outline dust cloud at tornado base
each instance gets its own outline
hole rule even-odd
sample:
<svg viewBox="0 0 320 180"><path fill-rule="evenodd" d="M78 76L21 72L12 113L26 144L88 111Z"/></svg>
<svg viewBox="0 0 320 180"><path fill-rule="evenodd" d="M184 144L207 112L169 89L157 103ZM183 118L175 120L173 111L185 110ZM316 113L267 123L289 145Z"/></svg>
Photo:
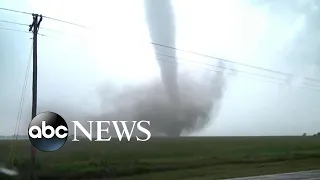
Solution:
<svg viewBox="0 0 320 180"><path fill-rule="evenodd" d="M153 135L163 135L176 137L182 134L186 134L200 130L211 120L217 115L224 89L224 79L223 74L212 74L202 78L202 80L198 80L195 78L189 77L185 74L181 75L178 80L180 91L181 104L178 111L175 107L175 104L172 104L161 80L155 80L148 84L132 87L128 87L111 99L107 97L100 97L107 100L102 105L102 111L106 111L99 117L94 117L95 120L106 120L110 121L115 120L129 121L133 120L137 121L144 120L150 121L150 128ZM103 91L108 93L108 88Z"/></svg>

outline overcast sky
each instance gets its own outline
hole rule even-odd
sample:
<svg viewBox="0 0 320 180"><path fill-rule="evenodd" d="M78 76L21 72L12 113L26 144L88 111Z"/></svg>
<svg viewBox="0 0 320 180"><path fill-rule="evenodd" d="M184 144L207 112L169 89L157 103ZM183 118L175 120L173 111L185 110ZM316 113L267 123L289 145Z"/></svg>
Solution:
<svg viewBox="0 0 320 180"><path fill-rule="evenodd" d="M0 0L0 7L35 13L88 26L89 28L82 28L47 19L42 20L41 27L51 29L51 31L43 29L38 32L47 36L38 36L38 104L46 107L38 111L50 110L55 111L62 107L67 107L80 116L82 112L99 113L99 100L97 95L99 87L107 82L115 84L129 84L140 83L159 75L159 69L154 57L144 14L143 0L120 0L108 1L70 0L66 1L58 0ZM291 74L297 77L306 77L315 78L319 77L318 68L320 64L319 55L315 47L319 46L319 35L310 32L316 32L317 26L310 26L310 12L319 14L315 1L283 0L279 3L275 0L266 1L232 0L172 0L176 19L176 47L235 61ZM238 73L237 76L228 76L219 116L211 121L205 129L195 134L204 135L297 135L304 133L313 134L320 131L319 111L320 99L320 84L312 83L319 86L319 92L302 88L303 81L292 84L271 83L265 79ZM25 74L29 62L32 34L0 30L0 134L12 134L14 131ZM24 106L20 133L24 133L31 117L31 74L30 72ZM4 11L0 11L0 20L31 24L32 16ZM280 78L287 77L233 64L227 64L228 67L244 71ZM178 57L209 63L217 63L214 59L204 58L178 51ZM8 28L27 31L28 27L0 23L0 28ZM208 68L189 63L189 67ZM255 77L250 79L245 77Z"/></svg>

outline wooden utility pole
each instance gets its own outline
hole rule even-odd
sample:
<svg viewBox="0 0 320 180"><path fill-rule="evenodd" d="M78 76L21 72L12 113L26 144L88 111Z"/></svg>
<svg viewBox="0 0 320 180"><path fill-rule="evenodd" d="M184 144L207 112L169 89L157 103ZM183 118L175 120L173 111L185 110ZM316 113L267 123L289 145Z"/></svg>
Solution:
<svg viewBox="0 0 320 180"><path fill-rule="evenodd" d="M29 31L32 31L33 33L33 69L32 88L32 115L31 120L36 116L37 110L37 37L40 24L42 20L42 15L40 15L40 20L38 21L39 14L32 14L33 18L33 22L32 23L29 27ZM30 179L34 179L34 173L36 149L31 145L31 160L32 164L31 169L31 174Z"/></svg>

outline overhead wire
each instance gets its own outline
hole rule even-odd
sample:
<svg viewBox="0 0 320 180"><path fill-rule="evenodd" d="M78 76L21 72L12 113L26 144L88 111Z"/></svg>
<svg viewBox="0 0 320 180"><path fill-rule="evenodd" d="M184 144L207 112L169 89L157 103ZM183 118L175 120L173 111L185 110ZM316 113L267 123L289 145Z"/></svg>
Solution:
<svg viewBox="0 0 320 180"><path fill-rule="evenodd" d="M320 88L320 86L315 85L307 83L302 83L307 86Z"/></svg>
<svg viewBox="0 0 320 180"><path fill-rule="evenodd" d="M281 79L269 76L262 75L254 73L244 71L228 68L223 67L219 66L216 66L212 64L204 63L196 61L189 60L181 58L179 58L163 54L159 53L154 53L154 54L167 57L172 58L174 58L178 60L187 61L200 64L208 66L215 67L228 70L236 72L239 72L245 74L261 77L270 79L275 80L285 81L283 80L285 79ZM52 30L50 29L45 29L48 30ZM60 32L58 33L62 33L64 32Z"/></svg>
<svg viewBox="0 0 320 180"><path fill-rule="evenodd" d="M237 62L226 59L213 56L189 50L182 49L175 47L170 46L154 42L150 42L150 44L154 44L153 45L167 48L184 52L200 56L226 62L244 66L270 72L273 73L289 76L293 75L291 74L275 70L265 68L251 65L245 63ZM88 28L90 27L81 24L75 23L72 22L59 19L50 17L48 16L43 16L43 18L45 18L56 21L72 25L84 28ZM3 10L15 12L27 14L32 14L32 13L20 11L4 8L0 8L0 10ZM304 79L320 82L320 80L315 79L311 78L306 78ZM27 24L22 24L25 25Z"/></svg>
<svg viewBox="0 0 320 180"><path fill-rule="evenodd" d="M24 82L22 91L19 103L17 118L15 128L14 136L14 140L12 144L12 148L9 155L9 161L11 161L12 165L14 164L16 147L17 146L16 143L18 139L19 135L20 126L22 114L25 97L26 89L28 82L30 69L32 53L32 46L33 48L32 44L30 50L29 58L26 71L25 74Z"/></svg>
<svg viewBox="0 0 320 180"><path fill-rule="evenodd" d="M90 27L79 24L71 22L58 19L46 16L43 16L43 18L45 18L56 21L68 24L76 26L83 28L88 28Z"/></svg>
<svg viewBox="0 0 320 180"><path fill-rule="evenodd" d="M215 59L217 60L226 62L236 64L253 68L270 72L285 75L292 75L290 74L279 71L277 71L260 67L246 64L244 63L237 62L225 59L212 56L196 52L188 50L186 50L161 44L153 42L151 42L149 43L158 46L167 48L184 52L200 56L208 58Z"/></svg>
<svg viewBox="0 0 320 180"><path fill-rule="evenodd" d="M187 61L199 64L208 66L215 67L228 70L241 73L255 76L260 77L266 78L279 81L284 81L287 79L282 79L269 76L267 76L259 74L243 71L235 69L229 68L218 66L212 64L199 62L199 61L188 60L184 58L179 58L164 54L159 53L155 53L153 54L158 55L171 58L175 58L177 60ZM48 30L52 30L50 29L45 29ZM290 74L285 74L288 75L292 75ZM64 32L60 32L58 33L62 33ZM318 87L316 86L315 86L313 87Z"/></svg>
<svg viewBox="0 0 320 180"><path fill-rule="evenodd" d="M179 58L164 54L159 53L155 53L153 54L158 55L170 58L175 58L177 60L181 60L187 62L191 62L195 63L212 67L214 67L218 68L232 71L237 72L243 73L244 74L251 75L259 77L266 78L278 81L285 81L285 79L275 78L276 77L267 76L259 74L243 71L238 70L230 68L223 67L221 66L217 66L212 64L199 62L199 61L188 60L183 58ZM268 81L265 79L260 79L249 77L244 77L248 79L253 79L267 81L267 82L278 83L273 81ZM204 68L202 68L202 69L211 71L216 72L220 72L217 70L210 69ZM318 86L312 85L308 85L308 86L315 87L320 87ZM234 74L226 73L229 75L233 75L234 77ZM29 33L28 31L23 31L21 32L25 32ZM51 30L46 28L45 28L47 30ZM160 60L161 61L165 62L166 61ZM245 76L241 76L239 77L243 77ZM157 60L159 60L158 58ZM180 62L179 64L181 64Z"/></svg>
<svg viewBox="0 0 320 180"><path fill-rule="evenodd" d="M274 79L279 80L279 81L273 81L265 79L257 78L253 77L241 76L234 74L224 72L224 74L229 75L236 77L248 79L257 80L261 81L266 82L272 83L284 86L290 86L290 84L285 82L283 79ZM162 62L171 64L175 63L183 65L185 65L184 63L168 61L163 59L156 58L157 61L161 61ZM196 68L202 69L203 70L212 72L217 73L222 72L222 71L211 69L199 67L193 66ZM320 91L320 89L315 89L309 88L302 86L301 87L297 87L299 88L307 90L316 91ZM308 86L315 87L320 87L318 86L314 86L310 85ZM280 81L284 81L282 82L278 82ZM222 69L224 69L223 67Z"/></svg>
<svg viewBox="0 0 320 180"><path fill-rule="evenodd" d="M199 62L199 61L190 60L182 58L178 58L173 56L168 55L159 53L154 53L157 55L163 56L179 60L179 59L184 61L188 61L191 62L205 65L213 67L215 67L223 69L232 71L237 72L238 72L250 75L262 77L271 79L276 80L283 80L285 79L281 79L269 76L259 75L261 74L252 73L244 71L234 69L230 68L223 67L221 66L217 66L212 64Z"/></svg>
<svg viewBox="0 0 320 180"><path fill-rule="evenodd" d="M8 28L6 28L0 27L0 30L3 30L15 32L26 33L31 34L32 32L21 30L14 29ZM44 34L38 33L38 35L43 36L47 36Z"/></svg>
<svg viewBox="0 0 320 180"><path fill-rule="evenodd" d="M43 18L45 18L56 21L72 25L84 28L88 28L90 27L86 26L79 24L63 20L62 20L55 18L47 16L43 16ZM5 8L0 8L0 10L12 12L25 14L32 15L33 13L21 11L11 9Z"/></svg>
<svg viewBox="0 0 320 180"><path fill-rule="evenodd" d="M203 63L195 61L179 58L174 57L178 60L187 61L200 64L208 66L215 67L228 70L236 72L244 73L245 74L252 75L265 78L269 78L270 79L283 81L283 79L276 78L262 75L257 74L243 71L238 70L229 68L222 67L220 66L216 66L211 64ZM155 53L156 55L160 55L166 57L173 58L173 56L165 55L166 54ZM24 32L29 33L31 32L25 31L21 31ZM213 71L215 70L209 69L205 69L208 70ZM48 30L50 30L49 28ZM270 82L272 82L271 80Z"/></svg>
<svg viewBox="0 0 320 180"><path fill-rule="evenodd" d="M207 58L209 58L213 59L230 63L244 66L248 67L265 71L282 75L288 76L292 76L292 74L287 73L270 69L265 68L251 65L243 63L233 61L226 59L221 58L208 55L192 51L169 46L158 43L153 42L149 42L149 43L154 45L171 49L184 52L189 53ZM69 24L77 26L84 28L90 28L87 26L62 20L45 16L42 17L44 17L53 20ZM307 80L311 80L311 78L306 78ZM46 29L49 30L51 29ZM320 83L320 80L319 81Z"/></svg>
<svg viewBox="0 0 320 180"><path fill-rule="evenodd" d="M5 8L0 8L0 10L8 11L18 13L25 14L32 15L32 13L21 11L11 9Z"/></svg>
<svg viewBox="0 0 320 180"><path fill-rule="evenodd" d="M303 87L298 87L301 89L307 90L316 91L320 92L320 89L316 89Z"/></svg>
<svg viewBox="0 0 320 180"><path fill-rule="evenodd" d="M292 76L292 74L274 70L256 66L251 65L243 63L241 63L229 60L203 54L187 50L175 48L176 47L172 47L165 45L153 42L148 42L153 45L163 47L176 50L179 51L185 52L197 55L204 57L226 62L244 66L252 68L269 72L286 76ZM315 79L311 78L304 78L307 80L315 81L320 83L320 80ZM228 70L235 71L236 71L249 74L247 73L249 72L244 72L239 70L231 69ZM58 31L52 30L48 28L45 29L53 32L64 33ZM88 28L89 27L81 25L79 24L75 24L78 26L84 27ZM273 79L273 77L264 76L267 78ZM71 24L75 25L74 23L69 23L67 24ZM250 73L253 75L254 75L254 73ZM65 35L69 35L71 34L67 34ZM80 36L76 36L74 37L78 37Z"/></svg>
<svg viewBox="0 0 320 180"><path fill-rule="evenodd" d="M315 82L320 83L320 80L312 78L306 78L304 79L309 80Z"/></svg>
<svg viewBox="0 0 320 180"><path fill-rule="evenodd" d="M265 71L282 75L288 76L292 76L292 74L287 73L275 70L265 68L251 65L244 63L232 61L230 60L217 57L196 52L195 51L187 50L169 46L154 42L149 42L149 43L154 45L180 51L184 52L189 53L200 56L213 59L230 63L244 66L248 67ZM90 28L87 26L76 23L55 18L54 18L47 16L42 16L45 18L56 21L72 25L77 26L83 28ZM0 10L4 10L21 13L28 14L33 14L31 13L20 11L9 9L4 8L0 8ZM304 78L304 79L312 81L319 82L320 84L320 80L312 78ZM49 28L41 28L43 29L50 30ZM19 23L19 24L24 25L26 25L27 24L23 24Z"/></svg>
<svg viewBox="0 0 320 180"><path fill-rule="evenodd" d="M224 74L226 74L232 76L243 78L250 79L259 80L263 81L268 82L279 84L285 84L283 83L277 82L264 79L259 79L251 77L243 76L237 76L239 75L224 72ZM208 71L216 73L220 73L223 71L219 70L218 70L206 68L201 67L193 66L194 68L198 68L202 70ZM171 64L176 63L181 65L185 65L185 63L177 62L168 61L163 59L156 58L157 61L161 61L162 62ZM277 79L280 80L282 79Z"/></svg>
<svg viewBox="0 0 320 180"><path fill-rule="evenodd" d="M16 32L20 32L21 34L21 32L30 34L30 32L28 31L19 30L8 28L4 28L0 27L0 30L12 31Z"/></svg>
<svg viewBox="0 0 320 180"><path fill-rule="evenodd" d="M17 25L30 27L30 25L22 23L14 22L12 21L0 20L0 22L5 23ZM39 28L41 29L55 32L59 32L58 31L52 30L48 28L40 27ZM24 31L29 33L31 32L29 31ZM42 35L44 34L39 34L38 32L38 35Z"/></svg>
<svg viewBox="0 0 320 180"><path fill-rule="evenodd" d="M29 25L27 24L15 22L3 20L0 20L0 22L5 23L19 25L24 26L28 26L29 28Z"/></svg>
<svg viewBox="0 0 320 180"><path fill-rule="evenodd" d="M244 63L237 62L226 59L221 58L205 54L199 53L194 51L182 49L154 42L149 42L150 44L170 49L177 51L185 52L207 58L214 59L220 61L226 62L239 65L248 67L260 70L287 76L292 76L292 74L287 73L280 71L265 68L257 66L255 66ZM229 68L223 68L231 71L243 73L260 77L268 78L271 79L284 81L284 79L281 79L268 76L247 72ZM83 28L90 28L87 26L83 25L63 20L47 16L43 16L43 17L51 20L60 22L76 26ZM4 8L0 8L0 10L4 10L14 12L26 14L32 14L32 13L20 11L9 9ZM313 81L320 82L320 80L315 79L311 78L304 78L304 79ZM23 25L27 25L28 24L16 23L15 24ZM206 64L207 65L214 67L214 65ZM42 29L51 30L48 28L44 28ZM168 57L170 56L168 55L167 55L161 54ZM221 68L223 67L219 67L217 68ZM314 86L312 87L316 87L318 86Z"/></svg>

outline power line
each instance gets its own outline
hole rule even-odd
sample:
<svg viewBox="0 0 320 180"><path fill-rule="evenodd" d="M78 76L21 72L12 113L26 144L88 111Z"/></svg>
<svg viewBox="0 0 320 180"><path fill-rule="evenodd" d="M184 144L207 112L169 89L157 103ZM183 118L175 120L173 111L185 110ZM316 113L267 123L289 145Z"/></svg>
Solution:
<svg viewBox="0 0 320 180"><path fill-rule="evenodd" d="M320 80L312 78L304 78L307 80L313 81L319 83L320 83Z"/></svg>
<svg viewBox="0 0 320 180"><path fill-rule="evenodd" d="M269 76L259 75L259 74L247 72L239 70L229 68L225 68L220 66L216 66L211 64L198 62L196 61L188 60L167 55L158 53L154 53L157 55L173 58L179 59L181 60L188 61L192 62L209 66L221 68L232 71L237 72L243 73L251 75L258 76L262 77L276 80L280 80L284 81L284 79L280 79ZM262 68L262 69L259 70L268 70L270 72L277 73L283 75L293 75L291 74L285 73L271 70ZM43 28L43 29L55 32L62 33L64 32L55 31L57 30L52 30L48 28ZM216 58L217 60L221 60L222 59ZM69 35L71 34L67 34L65 35ZM152 42L149 44L153 44ZM166 45L162 45L160 46L164 46ZM309 79L311 78L307 78L305 79ZM161 44L156 44L159 45ZM228 61L230 60L225 60ZM238 62L233 62L236 63ZM184 49L183 51L185 51ZM254 67L253 65L252 67Z"/></svg>
<svg viewBox="0 0 320 180"><path fill-rule="evenodd" d="M178 48L165 45L153 42L148 42L151 44L158 46L176 50L185 52L197 55L204 57L218 60L230 63L236 64L253 68L266 71L269 72L283 75L288 76L292 76L292 74L286 73L279 71L273 70L247 64L243 63L241 63L229 60L203 54L192 51L182 49L178 49ZM43 17L57 21L73 25L85 28L89 28L89 27L82 25L66 21L48 17L44 16ZM312 80L320 82L320 80L313 79L309 78L305 78L308 80ZM233 69L228 69L234 71L243 72L243 73L245 72ZM273 77L266 76L264 77L274 79ZM46 28L46 30L53 31L53 30ZM254 73L251 73L251 75L254 75Z"/></svg>
<svg viewBox="0 0 320 180"><path fill-rule="evenodd" d="M277 78L254 73L238 70L224 67L220 66L216 66L212 64L204 63L190 60L179 58L164 54L158 53L154 53L157 55L163 56L165 57L172 58L178 60L187 61L200 64L203 65L220 68L223 69L241 73L255 76L259 77L266 78L279 81L286 81L283 79ZM10 29L6 28L0 28L1 29L20 32L27 33L31 33L27 31L26 31ZM6 21L5 22L21 25L27 26L27 24L18 23L14 22ZM304 84L311 87L319 87L319 86L308 84ZM55 31L48 28L41 28L46 30ZM316 81L318 81L310 78L304 78L307 79ZM208 70L212 71L219 72L211 69L210 69ZM38 34L43 36L45 36L42 34ZM207 70L209 69L201 68ZM272 82L274 81L270 81L268 82ZM255 78L250 78L253 79Z"/></svg>
<svg viewBox="0 0 320 180"><path fill-rule="evenodd" d="M307 83L302 83L307 86L320 88L320 86L315 85Z"/></svg>
<svg viewBox="0 0 320 180"><path fill-rule="evenodd" d="M167 57L176 59L186 61L188 61L200 64L209 66L214 67L220 68L236 72L238 72L250 75L266 78L276 80L285 81L285 79L281 79L269 76L262 75L254 73L244 71L228 68L223 67L219 66L216 66L211 64L198 62L196 61L188 60L180 58L175 57L168 55L158 53L154 53L154 54ZM62 32L61 32L49 29L50 28L43 28L43 29L55 32L64 33Z"/></svg>
<svg viewBox="0 0 320 180"><path fill-rule="evenodd" d="M320 89L316 89L303 87L299 87L299 88L307 90L317 91L320 92Z"/></svg>
<svg viewBox="0 0 320 180"><path fill-rule="evenodd" d="M30 27L30 25L22 23L15 22L3 20L0 20L0 22L5 23L18 25L22 26L26 26ZM64 33L62 32L61 32L47 28L42 27L38 27L41 29L50 31L55 32Z"/></svg>
<svg viewBox="0 0 320 180"><path fill-rule="evenodd" d="M220 68L223 69L232 71L241 73L255 76L260 77L266 78L279 81L284 81L287 79L282 79L269 76L267 76L259 74L243 71L235 69L223 67L221 66L216 66L212 64L204 63L196 61L184 59L183 58L179 58L172 56L164 54L159 53L155 53L153 54L158 55L175 59L185 61L187 61L200 64L203 65L214 67ZM43 28L46 30L47 30L60 33L64 33L64 32L53 30L52 30L48 28ZM319 87L317 86L312 86L315 87ZM71 34L67 34L65 35L69 35ZM212 71L212 69L209 70ZM292 74L287 74L290 75ZM274 81L269 81L272 82ZM253 79L252 77L251 79Z"/></svg>
<svg viewBox="0 0 320 180"><path fill-rule="evenodd" d="M251 73L243 71L227 68L226 68L219 66L215 66L211 64L207 64L194 61L184 59L180 58L178 58L171 56L163 54L157 53L155 53L155 54L171 58L179 59L181 60L193 62L209 66L214 67L216 67L224 69L233 71L238 72L244 73L247 74L256 76L260 77L269 78L271 79L283 81L283 79L280 79L272 77L261 75L253 73ZM208 70L217 72L219 72L211 69L205 69ZM45 28L43 29L49 30L51 29ZM25 32L29 33L30 32L24 31L21 32Z"/></svg>
<svg viewBox="0 0 320 180"><path fill-rule="evenodd" d="M242 76L238 76L237 74L226 73L224 74L240 77L250 79L260 80L263 81L270 82L278 84L282 84L283 85L285 81L283 79L275 78L272 80L279 80L276 82L277 81L272 81L264 79L259 79L251 77ZM173 65L173 63L181 64L184 65L183 63L170 61L157 58L155 59L162 62L168 63ZM194 67L204 70L214 72L223 72L220 70L218 70L206 68L193 66ZM262 75L256 74L257 77L265 77ZM282 83L278 82L280 81L284 82ZM221 69L225 69L227 68L223 68ZM215 67L214 65L213 67Z"/></svg>
<svg viewBox="0 0 320 180"><path fill-rule="evenodd" d="M85 39L86 38L76 35L75 35L71 33L63 32L64 31L54 30L49 28L43 27L38 27L43 30L48 31L59 34L63 35L70 36L81 39Z"/></svg>
<svg viewBox="0 0 320 180"><path fill-rule="evenodd" d="M251 77L241 76L234 74L226 73L224 74L231 75L237 77L243 78L256 80L261 81L268 82L276 84L286 86L284 85L288 85L284 80L275 78L276 80L280 80L276 82L277 81L272 81L264 79L257 78ZM197 68L208 71L218 73L218 72L222 72L222 71L211 69L199 67L194 66ZM308 87L306 87L301 86L297 88L308 90L315 91L316 91L320 92L320 89L306 88ZM156 60L159 61L166 63L173 64L173 62L171 61L169 61L157 58ZM319 88L320 86L317 86L302 84L310 87L317 87ZM176 62L179 64L185 65L182 63ZM278 82L280 81L284 81L282 82ZM257 76L259 76L258 74Z"/></svg>
<svg viewBox="0 0 320 180"><path fill-rule="evenodd" d="M197 55L204 57L218 60L230 63L236 64L253 68L266 71L273 73L289 76L293 75L288 73L265 68L251 65L243 63L233 61L226 59L216 57L200 53L188 50L186 50L157 43L153 42L149 42L154 45L171 49L185 52ZM56 21L72 25L84 28L90 28L87 26L83 25L67 21L59 19L46 16L42 16L45 18ZM4 8L0 8L0 10L10 11L13 12L27 14L32 15L32 13L21 11L10 9ZM320 80L315 79L311 78L305 78L306 80L317 81L315 82L320 82ZM20 25L25 25L29 26L30 25L19 23L10 22L6 21L9 23L12 23ZM47 28L45 28L48 30L51 30Z"/></svg>
<svg viewBox="0 0 320 180"><path fill-rule="evenodd" d="M8 11L18 13L25 14L32 15L32 13L21 11L10 9L4 8L0 8L0 10Z"/></svg>
<svg viewBox="0 0 320 180"><path fill-rule="evenodd" d="M79 24L67 21L54 18L46 16L42 16L45 18L56 21L68 24L76 26L83 28L88 28L90 27Z"/></svg>
<svg viewBox="0 0 320 180"><path fill-rule="evenodd" d="M54 18L47 16L43 16L43 18L45 18L56 21L72 25L84 28L88 28L90 27L86 26L75 23L63 20L57 19L58 18ZM32 13L21 11L10 9L4 8L0 8L0 10L8 11L12 12L26 14L31 15L34 13Z"/></svg>
<svg viewBox="0 0 320 180"><path fill-rule="evenodd" d="M174 58L178 60L180 59L184 61L188 61L205 65L213 67L222 68L220 69L230 70L235 72L239 72L245 74L252 75L258 77L267 78L273 80L285 82L286 80L284 79L272 77L254 73L243 71L238 70L224 67L220 66L216 66L211 64L203 63L195 61L183 59L182 58L178 58L168 55L157 53L154 54L160 55L165 57ZM316 88L320 88L320 86L310 84L306 83L301 84L303 85ZM203 68L201 69L213 71L210 69ZM279 82L272 81L268 81L269 82L277 83ZM267 81L267 80L263 79L263 81ZM257 79L255 78L249 78L252 79ZM231 75L235 75L233 74L228 74ZM241 76L239 77L243 77L245 76ZM315 90L317 89L313 89L311 90ZM216 70L212 70L214 71L216 71ZM246 78L248 78L247 76ZM260 80L262 80L261 78Z"/></svg>
<svg viewBox="0 0 320 180"><path fill-rule="evenodd" d="M226 59L224 59L200 53L188 50L181 49L174 47L153 42L151 42L149 43L158 46L180 51L188 53L193 54L204 57L214 59L221 61L227 62L229 63L236 64L253 68L265 71L282 75L288 76L292 76L292 74L286 73L279 71L273 70L251 65L243 63L241 63L233 61ZM304 78L304 79L320 83L320 80L312 78ZM242 71L236 70L232 70L235 71L241 72ZM229 70L231 70L230 68ZM268 78L270 78L269 76Z"/></svg>
<svg viewBox="0 0 320 180"><path fill-rule="evenodd" d="M241 63L229 60L203 54L187 50L181 49L153 42L149 42L149 43L154 45L163 47L176 50L185 52L197 55L204 57L218 60L223 61L230 63L236 64L253 68L269 72L287 76L291 76L293 74L286 73L279 71L273 70L247 64L243 63ZM85 28L89 28L86 26L82 25L65 21L57 19L44 16L45 17L54 20L66 23L73 25L79 26ZM306 80L310 80L320 82L320 80L318 80L310 78L305 78ZM245 72L238 70L232 69L228 69L228 70L240 72L245 73ZM264 76L267 78L269 78L273 79L275 78L268 76ZM47 28L46 29L46 30L53 31L55 31ZM254 75L254 73L251 73L251 75ZM58 33L62 33L64 32L60 32ZM247 74L249 73L247 72L246 72ZM57 30L56 32L58 32Z"/></svg>
<svg viewBox="0 0 320 180"><path fill-rule="evenodd" d="M236 72L244 73L245 74L257 76L271 79L275 80L279 80L284 81L284 79L280 79L268 76L261 75L253 73L237 70L236 69L226 68L220 66L216 66L211 64L203 63L195 61L189 60L184 59L171 56L163 54L158 53L154 53L154 54L167 57L178 59L185 61L188 61L200 64L209 66L214 67L220 68ZM61 32L47 28L43 28L43 29L55 32L62 33L64 32ZM68 33L67 35L69 35Z"/></svg>
<svg viewBox="0 0 320 180"><path fill-rule="evenodd" d="M239 70L217 66L210 64L193 61L175 57L175 59L179 60L179 59L186 62L192 62L213 67L229 70L236 72L245 73L243 74L253 75L259 77L267 78L279 81L284 81L284 79L277 78L273 77L267 76L262 75ZM284 83L274 82L276 81L269 81L264 79L260 79L249 77L239 76L237 77L241 77L249 79L259 80L267 82L275 83L277 84L284 85ZM28 31L16 30L12 29L4 28L0 28L1 29L13 31L27 33L31 33ZM222 71L214 70L215 69L199 68L201 69L213 72L220 72ZM174 58L173 56L157 53L154 54L159 55L166 57L173 58ZM173 63L172 61L168 61L159 59L156 60L161 61L167 63ZM308 88L303 88L315 91L320 91L320 90ZM307 86L314 87L320 87L314 85L306 84ZM235 74L226 73L224 74L232 75L234 76ZM44 36L46 35L40 34L38 34ZM181 64L182 63L176 62L179 64Z"/></svg>
<svg viewBox="0 0 320 180"><path fill-rule="evenodd" d="M150 44L154 44L153 45L167 48L188 53L193 54L200 56L217 60L235 64L257 69L269 72L283 75L288 76L292 76L292 74L286 73L279 71L274 70L260 67L238 62L233 61L226 59L216 57L196 52L188 50L178 48L153 42L150 42ZM261 75L253 73L237 70L236 69L224 68L225 69L233 71L261 77L268 78L276 80L280 80L283 81L283 79L276 78L268 76ZM88 26L86 26L79 24L67 21L54 18L46 16L42 16L45 18L56 21L76 26L84 28L88 28ZM12 9L0 8L0 10L10 11L13 12L27 14L32 15L32 13L14 10ZM29 26L29 25L21 23L11 22L2 20L1 22L4 22L19 25ZM0 29L21 32L30 33L26 31L24 31L11 29L5 28L0 28ZM304 79L313 81L320 82L320 80L309 78L304 78ZM223 67L216 66L209 64L204 64L214 67L223 68ZM157 54L169 57L171 56L161 54ZM41 28L44 29L49 30L54 31L48 28ZM317 87L319 86L315 86L313 87Z"/></svg>
<svg viewBox="0 0 320 180"><path fill-rule="evenodd" d="M21 32L30 34L30 32L29 31L17 30L16 29L4 28L0 27L1 30L5 30L10 31L20 32L21 34Z"/></svg>
<svg viewBox="0 0 320 180"><path fill-rule="evenodd" d="M274 70L260 67L238 62L233 61L226 59L216 57L200 53L188 50L186 50L157 43L153 42L150 42L150 44L171 49L189 53L197 55L204 57L218 60L226 62L240 65L265 71L269 72L283 75L288 76L292 76L292 74L286 73L279 71ZM72 25L84 28L88 28L90 27L86 26L79 24L67 21L54 18L46 16L42 16L45 18L56 21ZM15 12L29 14L33 14L31 13L13 10L11 9L0 8L1 10L5 10ZM28 24L17 23L13 22L5 21L1 21L4 22L20 25L29 26ZM320 80L315 79L311 78L304 78L307 80L318 82L320 83ZM48 28L40 28L42 29L51 31L55 31ZM241 72L242 71L231 69L229 69L229 70ZM267 76L265 77L273 79L273 77L269 77ZM250 74L254 75L253 73Z"/></svg>
<svg viewBox="0 0 320 180"><path fill-rule="evenodd" d="M188 50L181 49L174 47L153 42L151 42L149 43L158 46L167 48L180 51L185 52L192 54L198 55L204 57L218 60L226 62L240 65L249 67L266 71L279 74L289 76L287 75L292 75L287 73L286 73L269 69L264 68L256 66L249 65L244 63L235 62L230 60L220 58L196 52Z"/></svg>
<svg viewBox="0 0 320 180"><path fill-rule="evenodd" d="M32 51L32 44L31 47L29 57L29 59L27 63L27 67L25 75L23 87L21 95L20 100L18 111L17 119L15 127L15 133L14 131L15 140L13 141L12 148L10 152L9 159L12 163L13 165L15 157L14 156L16 149L16 144L19 134L20 125L22 114L22 113L24 102L25 97L26 89L28 82L30 68Z"/></svg>
<svg viewBox="0 0 320 180"><path fill-rule="evenodd" d="M172 56L159 53L154 53L157 55L163 56L179 60L179 59L184 61L188 61L191 62L205 65L213 67L215 67L227 70L234 71L234 72L238 72L251 75L256 76L272 79L276 80L280 80L284 81L284 79L281 79L269 76L266 76L254 73L238 70L230 68L222 67L223 66L218 66L206 63L204 63L196 61L190 60L179 58Z"/></svg>
<svg viewBox="0 0 320 180"><path fill-rule="evenodd" d="M15 22L3 20L0 20L0 22L5 23L19 25L24 26L28 26L29 28L29 25L27 24Z"/></svg>
<svg viewBox="0 0 320 180"><path fill-rule="evenodd" d="M4 30L16 32L25 33L31 34L29 31L19 30L7 28L4 28L0 27L0 30ZM38 33L38 35L42 36L46 36L47 35Z"/></svg>
<svg viewBox="0 0 320 180"><path fill-rule="evenodd" d="M285 79L277 78L269 76L267 76L255 73L248 72L235 69L223 67L221 66L216 66L212 64L204 63L196 61L189 60L168 55L159 53L154 53L154 54L166 57L172 58L178 60L187 61L200 64L203 65L214 67L216 67L222 69L228 70L241 73L255 76L259 77L266 78L273 80L280 81L285 81ZM49 29L50 28L43 28L43 29L55 32L64 33L62 32L61 32ZM207 70L212 71L219 72L212 69L209 69L201 68ZM308 85L314 87L320 87L318 86L312 85ZM271 81L267 81L270 82L276 83L277 82ZM291 74L285 74L288 75L293 75ZM252 79L256 79L254 78L249 78ZM156 59L159 60L161 59Z"/></svg>

